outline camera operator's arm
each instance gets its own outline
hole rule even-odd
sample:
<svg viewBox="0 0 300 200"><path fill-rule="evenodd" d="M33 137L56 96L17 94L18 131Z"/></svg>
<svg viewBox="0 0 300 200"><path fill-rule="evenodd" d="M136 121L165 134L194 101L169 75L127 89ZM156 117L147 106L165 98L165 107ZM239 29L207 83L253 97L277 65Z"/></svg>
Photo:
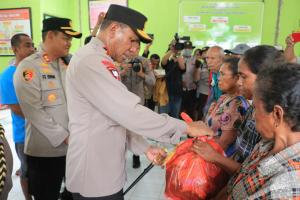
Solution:
<svg viewBox="0 0 300 200"><path fill-rule="evenodd" d="M294 46L295 44L292 37L291 36L290 34L286 39L285 42L286 40L286 47L284 53L285 59L289 62L295 63L296 61L296 56L294 50Z"/></svg>
<svg viewBox="0 0 300 200"><path fill-rule="evenodd" d="M92 37L95 37L97 33L102 22L103 21L106 14L105 12L101 12L98 16L98 19L96 24L91 34Z"/></svg>
<svg viewBox="0 0 300 200"><path fill-rule="evenodd" d="M162 66L165 66L167 63L169 59L173 54L174 53L170 50L163 56L165 57L163 57L161 62Z"/></svg>
<svg viewBox="0 0 300 200"><path fill-rule="evenodd" d="M177 60L180 69L183 71L187 68L186 67L185 61L183 57L184 56L179 56L178 58L174 59L176 63Z"/></svg>
<svg viewBox="0 0 300 200"><path fill-rule="evenodd" d="M153 70L150 67L150 61L147 59L145 59L142 63L143 67L141 69L137 74L139 76L143 78L144 79L146 84L150 86L154 86L156 80L154 74Z"/></svg>
<svg viewBox="0 0 300 200"><path fill-rule="evenodd" d="M123 77L127 76L127 72L131 67L132 69L132 64L128 63L121 63L120 66L120 76Z"/></svg>
<svg viewBox="0 0 300 200"><path fill-rule="evenodd" d="M148 57L150 53L149 49L152 45L152 41L151 43L146 44L145 48L143 52L142 57L147 58L148 58Z"/></svg>

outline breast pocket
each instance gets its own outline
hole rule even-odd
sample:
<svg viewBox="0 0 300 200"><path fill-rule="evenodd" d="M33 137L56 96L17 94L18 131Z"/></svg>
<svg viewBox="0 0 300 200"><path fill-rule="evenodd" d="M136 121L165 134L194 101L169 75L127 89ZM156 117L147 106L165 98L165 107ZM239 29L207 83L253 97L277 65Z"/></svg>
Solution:
<svg viewBox="0 0 300 200"><path fill-rule="evenodd" d="M62 88L58 81L59 80L44 80L41 82L42 96L42 105L46 107L50 107L59 105L63 104L64 100L63 99L63 93Z"/></svg>

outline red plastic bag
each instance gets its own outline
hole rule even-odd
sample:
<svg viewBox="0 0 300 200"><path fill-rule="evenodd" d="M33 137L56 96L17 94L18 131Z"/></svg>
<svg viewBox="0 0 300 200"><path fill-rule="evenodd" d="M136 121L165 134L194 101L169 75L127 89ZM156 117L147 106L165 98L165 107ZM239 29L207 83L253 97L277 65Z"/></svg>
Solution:
<svg viewBox="0 0 300 200"><path fill-rule="evenodd" d="M193 144L193 140L200 140L204 142L208 142L213 148L224 155L223 149L212 139L209 139L205 136L203 137L188 139L183 142L177 146L174 154L166 164L166 183L165 194L168 199L173 200L195 200L204 199L215 196L219 190L225 185L228 179L226 172L216 165L206 161L200 156L192 151L191 148Z"/></svg>

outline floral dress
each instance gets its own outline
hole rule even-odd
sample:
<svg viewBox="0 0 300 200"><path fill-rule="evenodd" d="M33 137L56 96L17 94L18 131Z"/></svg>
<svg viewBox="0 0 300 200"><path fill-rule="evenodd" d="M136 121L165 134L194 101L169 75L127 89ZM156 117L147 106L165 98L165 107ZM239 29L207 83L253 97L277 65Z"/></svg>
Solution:
<svg viewBox="0 0 300 200"><path fill-rule="evenodd" d="M226 94L225 94L221 96L220 97L217 102L213 103L210 107L207 115L205 121L210 128L214 131L216 137L220 137L222 135L223 131L227 131L236 130L237 128L237 124L240 124L244 117L249 106L248 102L244 97L240 96L230 96ZM235 142L233 142L227 149L223 149L228 157L232 155L235 151L235 147L234 146Z"/></svg>

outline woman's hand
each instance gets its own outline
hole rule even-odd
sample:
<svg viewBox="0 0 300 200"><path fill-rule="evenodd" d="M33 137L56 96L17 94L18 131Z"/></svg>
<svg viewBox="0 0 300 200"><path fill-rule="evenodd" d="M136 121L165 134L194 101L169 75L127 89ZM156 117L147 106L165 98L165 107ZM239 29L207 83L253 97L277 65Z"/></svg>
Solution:
<svg viewBox="0 0 300 200"><path fill-rule="evenodd" d="M193 151L198 154L204 159L210 162L215 162L217 159L221 154L219 153L214 149L208 143L199 141L200 140L195 140L195 141L192 147L192 151Z"/></svg>

